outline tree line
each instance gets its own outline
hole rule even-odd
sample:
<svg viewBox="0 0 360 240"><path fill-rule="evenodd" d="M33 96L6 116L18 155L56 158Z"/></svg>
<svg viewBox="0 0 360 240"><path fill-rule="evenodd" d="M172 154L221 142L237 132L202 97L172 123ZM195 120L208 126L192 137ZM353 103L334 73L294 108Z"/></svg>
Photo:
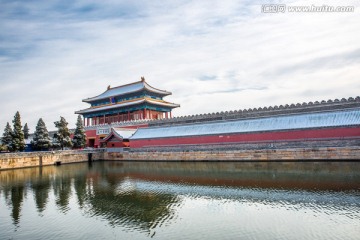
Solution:
<svg viewBox="0 0 360 240"><path fill-rule="evenodd" d="M82 148L86 146L86 137L85 130L83 125L81 116L78 115L76 126L72 140L70 136L71 134L68 127L68 123L64 117L60 117L60 120L55 122L54 123L57 130L53 137L52 141L50 137L45 123L42 118L39 119L34 133L31 142L31 148L34 150L45 151L50 149L54 149L75 148L75 149ZM0 150L5 151L16 152L25 150L25 139L29 139L29 128L26 122L23 128L21 124L21 119L19 111L17 111L12 122L14 127L11 127L8 121L6 125L1 139Z"/></svg>

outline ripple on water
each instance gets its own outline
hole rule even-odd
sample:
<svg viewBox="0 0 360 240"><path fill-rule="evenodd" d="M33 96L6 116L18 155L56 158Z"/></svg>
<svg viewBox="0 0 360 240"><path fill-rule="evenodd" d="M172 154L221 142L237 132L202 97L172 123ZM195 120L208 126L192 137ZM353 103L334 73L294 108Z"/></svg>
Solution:
<svg viewBox="0 0 360 240"><path fill-rule="evenodd" d="M18 239L80 239L146 239L150 238L167 239L278 239L356 239L360 218L360 194L358 190L343 191L292 189L265 187L238 186L229 181L221 181L219 169L211 165L219 181L204 181L205 176L210 172L202 173L201 181L192 180L196 172L191 174L191 178L183 179L165 178L174 172L154 177L152 172L142 165L142 172L134 174L127 174L126 165L118 164L122 171L113 168L109 170L104 163L97 170L95 163L92 169L77 169L72 175L66 171L60 174L63 168L55 168L58 173L49 178L43 177L41 184L24 182L24 189L19 183L0 192L0 217L0 239L8 236ZM129 172L134 173L135 169L130 169ZM15 228L14 221L18 221ZM146 173L151 173L149 178Z"/></svg>

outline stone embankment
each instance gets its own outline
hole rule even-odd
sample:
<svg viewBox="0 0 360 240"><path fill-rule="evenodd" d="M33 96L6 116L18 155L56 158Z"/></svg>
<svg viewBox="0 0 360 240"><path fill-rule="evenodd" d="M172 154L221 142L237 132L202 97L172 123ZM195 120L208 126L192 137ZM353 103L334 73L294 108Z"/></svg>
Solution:
<svg viewBox="0 0 360 240"><path fill-rule="evenodd" d="M132 152L116 153L104 152L103 160L120 160L143 161L308 161L317 161L324 160L322 161L347 160L360 160L360 147L325 147L323 148L313 148L291 149L284 149L244 150L218 151L207 151L165 152Z"/></svg>
<svg viewBox="0 0 360 240"><path fill-rule="evenodd" d="M107 152L99 150L95 151L67 151L45 152L19 153L0 154L0 170L1 170L61 164L92 161L103 160L126 161L216 161L306 161L360 161L360 146L354 146L350 147L336 147L284 149L265 149L261 150L253 149L244 150L210 151L156 152Z"/></svg>
<svg viewBox="0 0 360 240"><path fill-rule="evenodd" d="M89 160L89 152L85 151L49 151L47 152L35 152L13 153L6 153L0 154L0 170L21 168L42 166L51 165L72 163L79 162L85 162ZM91 154L92 160L100 160L103 156L103 152L95 152Z"/></svg>

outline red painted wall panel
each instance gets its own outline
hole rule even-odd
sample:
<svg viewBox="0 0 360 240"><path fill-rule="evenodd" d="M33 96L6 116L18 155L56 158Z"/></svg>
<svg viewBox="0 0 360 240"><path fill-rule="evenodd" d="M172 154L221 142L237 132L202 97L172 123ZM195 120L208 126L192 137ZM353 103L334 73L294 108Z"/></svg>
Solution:
<svg viewBox="0 0 360 240"><path fill-rule="evenodd" d="M107 148L119 148L124 147L126 146L122 143L124 142L107 142L106 145Z"/></svg>
<svg viewBox="0 0 360 240"><path fill-rule="evenodd" d="M96 134L96 129L91 129L93 130L86 130L87 144L88 148L90 145L89 143L90 139L95 139L94 142L94 147L100 147L100 135L97 135ZM148 124L141 124L139 125L135 125L123 126L120 128L125 128L134 129L148 127ZM101 135L101 136L105 136L103 135ZM99 127L102 128L104 127Z"/></svg>
<svg viewBox="0 0 360 240"><path fill-rule="evenodd" d="M332 128L314 129L298 130L280 131L256 133L227 134L219 135L196 136L188 137L165 138L149 139L130 140L130 148L138 148L146 146L161 146L185 144L203 144L226 143L256 142L267 141L295 140L308 139L323 139L349 137L360 137L360 127L343 127L341 128Z"/></svg>
<svg viewBox="0 0 360 240"><path fill-rule="evenodd" d="M88 146L89 148L90 144L90 139L94 139L95 143L94 141L94 146L99 146L99 139L97 139L96 130L86 130L86 146Z"/></svg>

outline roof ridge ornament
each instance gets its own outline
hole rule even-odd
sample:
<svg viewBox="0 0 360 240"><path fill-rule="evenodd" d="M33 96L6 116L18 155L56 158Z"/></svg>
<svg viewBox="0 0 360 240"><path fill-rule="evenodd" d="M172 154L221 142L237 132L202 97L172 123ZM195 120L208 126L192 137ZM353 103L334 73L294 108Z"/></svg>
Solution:
<svg viewBox="0 0 360 240"><path fill-rule="evenodd" d="M109 86L108 84L107 90L110 90L111 88L110 84Z"/></svg>
<svg viewBox="0 0 360 240"><path fill-rule="evenodd" d="M146 81L145 80L144 76L142 76L141 79L142 82Z"/></svg>

